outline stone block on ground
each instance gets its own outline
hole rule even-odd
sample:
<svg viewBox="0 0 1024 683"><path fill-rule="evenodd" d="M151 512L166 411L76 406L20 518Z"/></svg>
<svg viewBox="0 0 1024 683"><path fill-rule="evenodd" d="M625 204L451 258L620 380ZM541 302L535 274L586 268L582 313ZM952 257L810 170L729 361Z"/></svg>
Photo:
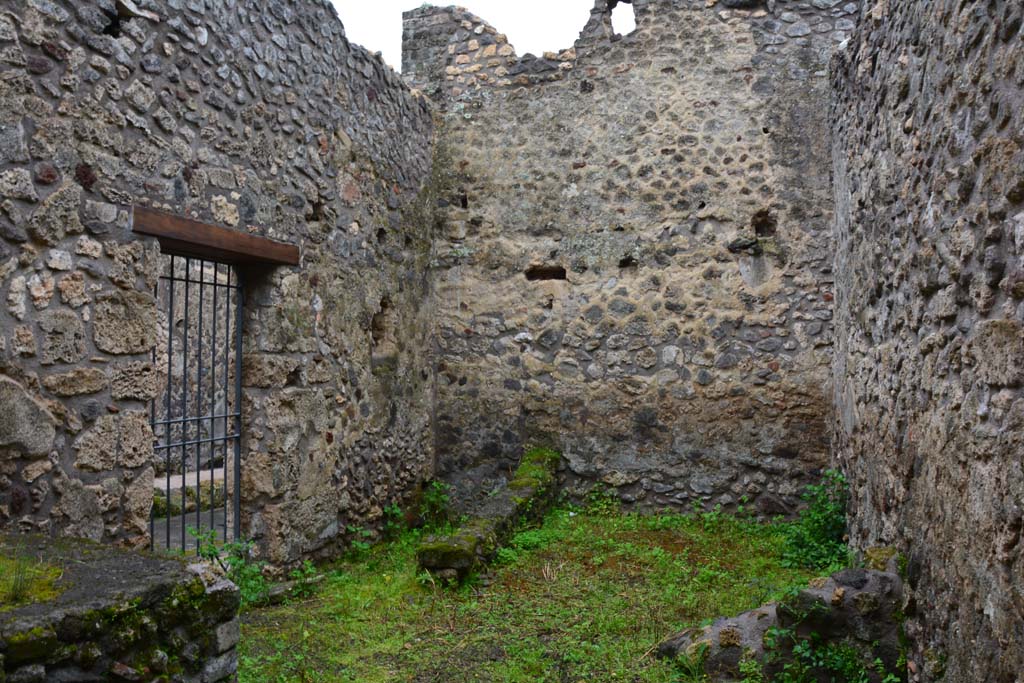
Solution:
<svg viewBox="0 0 1024 683"><path fill-rule="evenodd" d="M896 574L868 569L846 569L829 577L812 581L810 586L775 604L769 604L733 617L720 618L707 627L687 629L663 641L658 648L658 655L665 658L687 657L692 661L699 657L712 681L733 681L741 678L740 664L744 659L760 662L765 674L770 677L782 671L785 664L794 658L793 647L797 642L810 641L819 649L835 644L859 654L862 664L873 682L881 679L885 674L874 670L874 662L879 659L887 672L896 672L900 656L899 630L903 597L902 582Z"/></svg>
<svg viewBox="0 0 1024 683"><path fill-rule="evenodd" d="M527 452L507 485L479 503L462 526L450 534L431 534L422 540L417 551L417 560L420 567L445 580L461 580L493 559L498 550L511 536L521 521L540 518L548 510L557 492L556 474L561 455L553 451L539 448Z"/></svg>

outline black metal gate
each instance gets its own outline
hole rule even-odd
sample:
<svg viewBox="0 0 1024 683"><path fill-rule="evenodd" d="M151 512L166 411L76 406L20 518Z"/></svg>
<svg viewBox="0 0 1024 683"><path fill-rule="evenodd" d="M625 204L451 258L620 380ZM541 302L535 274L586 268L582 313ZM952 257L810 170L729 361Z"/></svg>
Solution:
<svg viewBox="0 0 1024 683"><path fill-rule="evenodd" d="M155 294L163 319L161 337L153 354L154 366L166 374L162 393L151 403L151 422L155 439L156 473L150 528L153 548L186 550L197 547L197 536L213 537L220 542L239 539L239 498L242 421L241 416L241 347L243 291L240 279L230 265L203 259L168 255Z"/></svg>

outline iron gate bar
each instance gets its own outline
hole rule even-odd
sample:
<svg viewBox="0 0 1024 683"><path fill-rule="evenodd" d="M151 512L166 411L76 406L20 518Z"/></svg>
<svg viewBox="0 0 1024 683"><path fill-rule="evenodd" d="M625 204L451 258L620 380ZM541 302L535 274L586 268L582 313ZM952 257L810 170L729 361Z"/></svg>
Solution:
<svg viewBox="0 0 1024 683"><path fill-rule="evenodd" d="M197 417L180 418L172 420L154 421L151 423L154 425L158 425L179 424L185 422L191 422L204 421L212 419L220 419L226 417L235 417L238 413L232 412L233 413L206 415Z"/></svg>
<svg viewBox="0 0 1024 683"><path fill-rule="evenodd" d="M169 420L171 416L172 377L173 347L173 329L175 313L174 304L175 285L173 279L170 284L168 316L167 357L168 363L166 381L166 416ZM170 517L171 505L171 481L169 454L165 456L166 484L166 514L166 548L170 548L171 521ZM175 269L175 255L170 256L170 270L172 279ZM169 425L164 431L166 439L170 440L171 429Z"/></svg>
<svg viewBox="0 0 1024 683"><path fill-rule="evenodd" d="M186 412L189 372L188 357L189 315L191 311L189 303L190 289L188 279L190 273L191 259L185 258L185 294L184 298L185 326L183 337L181 396L181 415L184 416ZM187 447L184 443L188 438L188 432L187 425L183 422L181 432L182 443L181 450L181 470L182 474L181 497L181 512L182 516L181 533L181 549L187 549L185 522L187 507Z"/></svg>
<svg viewBox="0 0 1024 683"><path fill-rule="evenodd" d="M154 434L154 441L156 441L156 429L155 425L156 419L156 396L150 402L151 427ZM150 520L150 542L151 550L155 543L155 517L154 517L151 503ZM156 345L154 345L151 354L151 361L154 372L156 367ZM158 291L158 281L154 284L153 291L154 300L159 306ZM154 447L154 456L155 454L155 445ZM155 486L156 480L153 481Z"/></svg>
<svg viewBox="0 0 1024 683"><path fill-rule="evenodd" d="M203 335L203 324L204 312L203 299L206 265L204 261L200 259L199 278L199 308L198 331L198 347L197 354L198 368L196 378L196 414L202 413L201 398L202 391L203 357L202 351ZM201 445L197 445L195 450L196 480L196 529L201 531L201 495L202 491L201 484L201 464L200 455L202 449ZM197 433L201 433L202 423L196 425ZM197 552L199 547L199 540L197 537L196 542ZM209 504L214 505L212 496Z"/></svg>
<svg viewBox="0 0 1024 683"><path fill-rule="evenodd" d="M217 437L211 437L182 441L161 445L155 446L153 450L168 450L187 446L217 442L222 442L232 440L241 436L235 433Z"/></svg>
<svg viewBox="0 0 1024 683"><path fill-rule="evenodd" d="M213 262L214 271L213 278L214 285L213 292L213 314L211 318L213 325L211 348L211 355L210 376L211 380L210 391L211 396L210 407L210 433L213 434L215 430L216 400L216 367L217 331L217 295L219 290L216 285L219 279L219 263ZM215 529L215 507L213 503L215 499L215 447L212 441L210 447L210 517L210 529ZM227 489L227 482L225 482L225 496ZM225 414L228 406L225 402Z"/></svg>
<svg viewBox="0 0 1024 683"><path fill-rule="evenodd" d="M230 298L231 290L229 289L225 292L228 304L225 308L225 333L228 340L231 338L230 318ZM227 354L225 354L224 373L224 383L225 391L229 381L227 358ZM227 537L227 519L226 514L223 523L223 533L226 540ZM224 458L225 476L227 471L227 450L225 446L224 451ZM227 268L227 279L229 286L231 281L231 269ZM227 433L228 429L228 421L225 417L224 426L224 432ZM227 502L225 499L225 507Z"/></svg>
<svg viewBox="0 0 1024 683"><path fill-rule="evenodd" d="M235 540L240 539L240 493L241 471L240 463L241 455L241 438L242 424L241 420L242 402L242 334L244 299L244 291L239 284L236 292L236 296L235 373L235 404L236 410L235 431L238 436L234 439L234 474L235 478L233 531Z"/></svg>

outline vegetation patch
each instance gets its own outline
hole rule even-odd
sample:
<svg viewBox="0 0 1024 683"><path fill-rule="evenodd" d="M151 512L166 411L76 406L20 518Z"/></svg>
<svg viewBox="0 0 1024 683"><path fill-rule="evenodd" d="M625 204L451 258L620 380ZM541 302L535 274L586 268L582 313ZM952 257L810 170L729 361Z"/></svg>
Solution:
<svg viewBox="0 0 1024 683"><path fill-rule="evenodd" d="M562 507L511 536L486 575L473 574L457 589L442 589L431 574L419 570L416 554L425 533L419 530L401 531L392 543L375 547L362 556L333 567L313 597L279 606L252 610L244 618L239 677L243 683L274 681L357 681L367 683L390 681L621 681L662 683L690 681L682 663L656 658L655 649L666 634L699 625L720 614L735 614L777 598L810 579L810 569L783 566L786 525L766 525L717 513L698 515L612 515L602 508L594 511Z"/></svg>
<svg viewBox="0 0 1024 683"><path fill-rule="evenodd" d="M797 522L786 527L786 543L783 561L787 566L807 568L830 573L851 565L851 559L847 543L846 509L848 501L848 484L842 473L834 470L827 470L819 484L808 486L802 498L808 504L800 513Z"/></svg>
<svg viewBox="0 0 1024 683"><path fill-rule="evenodd" d="M0 555L0 612L9 610L29 604L50 601L57 597L61 591L56 584L63 572L59 567L44 563L14 548L4 548L4 555Z"/></svg>

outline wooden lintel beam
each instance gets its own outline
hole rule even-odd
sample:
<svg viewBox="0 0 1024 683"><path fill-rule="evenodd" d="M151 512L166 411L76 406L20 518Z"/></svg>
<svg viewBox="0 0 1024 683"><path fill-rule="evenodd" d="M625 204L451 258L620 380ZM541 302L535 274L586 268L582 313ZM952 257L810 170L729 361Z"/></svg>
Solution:
<svg viewBox="0 0 1024 683"><path fill-rule="evenodd" d="M140 206L134 206L133 233L156 237L166 253L207 259L232 264L299 265L299 247L231 229L201 222Z"/></svg>

